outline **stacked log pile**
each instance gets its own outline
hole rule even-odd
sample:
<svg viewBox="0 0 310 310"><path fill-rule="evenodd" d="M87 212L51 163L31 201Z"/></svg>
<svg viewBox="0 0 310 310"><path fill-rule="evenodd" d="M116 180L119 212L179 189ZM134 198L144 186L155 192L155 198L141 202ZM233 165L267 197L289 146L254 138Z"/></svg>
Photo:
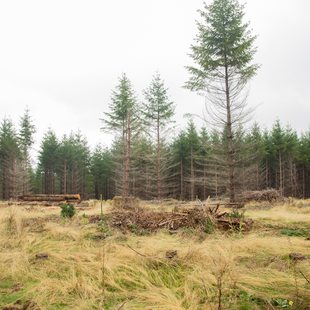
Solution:
<svg viewBox="0 0 310 310"><path fill-rule="evenodd" d="M48 203L58 203L62 202L73 203L79 203L81 200L80 194L38 194L34 195L23 195L18 197L18 200L23 202Z"/></svg>

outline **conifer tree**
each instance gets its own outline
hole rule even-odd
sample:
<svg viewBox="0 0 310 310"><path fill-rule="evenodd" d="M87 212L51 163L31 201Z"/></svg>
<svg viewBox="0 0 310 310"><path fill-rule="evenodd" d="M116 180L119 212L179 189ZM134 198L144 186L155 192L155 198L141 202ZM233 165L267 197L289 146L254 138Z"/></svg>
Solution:
<svg viewBox="0 0 310 310"><path fill-rule="evenodd" d="M266 169L266 164L264 160L266 154L264 146L264 140L263 135L259 126L257 123L254 123L248 134L245 136L243 144L245 145L245 153L246 151L245 157L247 157L251 163L246 171L246 175L243 179L243 183L246 184L246 190L259 190L265 187L263 185L265 181L264 175L265 177L264 169Z"/></svg>
<svg viewBox="0 0 310 310"><path fill-rule="evenodd" d="M100 198L100 194L103 194L104 199L108 199L112 198L113 190L112 178L112 174L114 169L113 158L110 150L104 148L100 145L97 145L93 153L92 154L91 159L90 170L93 178L94 192L95 198L98 199Z"/></svg>
<svg viewBox="0 0 310 310"><path fill-rule="evenodd" d="M126 198L130 196L130 175L131 153L131 145L133 136L136 134L141 124L140 109L130 81L125 74L123 74L115 90L112 94L111 102L109 106L110 111L105 113L105 116L102 120L104 124L103 131L112 132L116 133L118 138L121 138L122 148L122 171L123 171L121 192L123 197Z"/></svg>
<svg viewBox="0 0 310 310"><path fill-rule="evenodd" d="M185 192L185 184L184 179L185 181L186 162L188 151L188 146L187 144L186 133L182 130L174 140L171 147L171 152L172 162L175 164L170 166L170 174L174 175L171 179L174 185L174 196L179 199L183 201L186 197Z"/></svg>
<svg viewBox="0 0 310 310"><path fill-rule="evenodd" d="M163 148L164 139L163 135L166 131L168 125L171 121L174 114L174 105L169 99L168 90L165 86L163 81L158 73L154 76L150 85L144 92L145 102L144 106L145 110L144 114L147 123L152 132L155 136L156 144L156 162L155 166L156 174L156 182L157 194L156 192L157 199L161 199L163 188L163 183L164 179L163 175L165 168L166 161L165 154L163 154L164 146Z"/></svg>
<svg viewBox="0 0 310 310"><path fill-rule="evenodd" d="M156 159L157 154L156 149L156 145L153 144L149 138L143 135L139 135L133 140L132 147L132 165L131 182L132 194L135 196L140 197L144 199L150 199L154 198L154 186L157 175L156 169L154 169L154 159ZM165 196L167 193L165 191ZM163 148L163 152L165 151Z"/></svg>
<svg viewBox="0 0 310 310"><path fill-rule="evenodd" d="M195 196L196 176L196 162L200 145L199 137L192 119L188 122L188 125L186 131L187 148L188 152L187 157L189 164L189 169L190 173L189 173L190 195L190 200L194 200Z"/></svg>
<svg viewBox="0 0 310 310"><path fill-rule="evenodd" d="M41 172L42 180L42 192L46 194L54 194L58 192L57 187L57 174L59 155L58 150L59 152L59 143L57 138L54 132L50 128L45 134L41 143L41 148L39 152L39 171Z"/></svg>
<svg viewBox="0 0 310 310"><path fill-rule="evenodd" d="M27 108L24 113L20 120L20 128L18 137L21 150L22 160L22 171L23 169L22 178L22 190L23 194L29 193L30 189L30 181L32 173L31 165L30 160L30 151L32 146L34 142L34 135L36 131L35 127L31 118L29 109Z"/></svg>
<svg viewBox="0 0 310 310"><path fill-rule="evenodd" d="M87 195L88 181L90 161L90 151L86 139L82 136L80 132L72 133L68 136L64 136L61 141L58 148L58 158L57 173L59 178L60 184L60 191L65 194L68 193L79 193L84 199Z"/></svg>
<svg viewBox="0 0 310 310"><path fill-rule="evenodd" d="M299 166L299 185L301 196L304 199L309 196L309 192L310 186L309 187L310 178L309 180L310 164L310 131L306 131L308 132L302 134L299 141L298 148L298 155L297 162Z"/></svg>
<svg viewBox="0 0 310 310"><path fill-rule="evenodd" d="M201 199L205 200L208 197L209 185L208 183L210 175L209 172L210 162L210 158L211 144L210 137L205 127L203 127L200 132L199 138L199 142L200 148L199 148L197 164L199 167L201 193L200 195Z"/></svg>
<svg viewBox="0 0 310 310"><path fill-rule="evenodd" d="M6 200L11 198L15 198L20 193L17 191L19 179L20 181L18 170L21 157L21 154L18 142L18 138L12 122L10 119L5 118L2 122L0 128L0 159L1 183L2 199Z"/></svg>
<svg viewBox="0 0 310 310"><path fill-rule="evenodd" d="M185 86L194 91L203 92L208 98L207 104L207 109L212 121L213 125L220 127L225 130L227 141L226 164L228 168L229 186L228 192L231 201L235 200L236 151L234 143L234 139L235 131L241 124L247 120L248 115L246 98L244 95L244 90L250 78L254 76L259 66L252 63L256 49L253 45L256 37L252 36L249 28L249 24L243 22L243 6L236 0L214 0L210 6L205 4L204 10L200 12L203 21L198 24L198 34L196 38L196 44L191 47L192 52L191 56L197 66L187 67L191 77Z"/></svg>

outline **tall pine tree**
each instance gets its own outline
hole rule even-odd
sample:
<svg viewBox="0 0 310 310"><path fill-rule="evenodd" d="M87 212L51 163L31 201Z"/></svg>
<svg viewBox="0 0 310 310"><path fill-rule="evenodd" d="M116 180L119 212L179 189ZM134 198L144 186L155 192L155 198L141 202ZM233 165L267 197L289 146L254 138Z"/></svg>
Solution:
<svg viewBox="0 0 310 310"><path fill-rule="evenodd" d="M34 142L34 135L36 131L35 127L31 118L29 109L27 108L24 113L20 120L20 124L19 135L18 135L22 158L22 169L23 173L22 190L23 194L29 193L30 189L30 182L32 174L32 170L30 160L30 151L32 146Z"/></svg>
<svg viewBox="0 0 310 310"><path fill-rule="evenodd" d="M164 141L163 136L166 131L168 124L171 123L174 112L174 105L169 99L168 90L165 86L163 81L158 73L154 76L150 85L144 92L145 101L144 108L144 115L147 121L148 127L155 136L156 144L156 161L155 165L156 175L156 188L157 190L156 195L157 199L161 199L162 193L164 189L164 182L166 178L164 176L166 169L165 164L168 162L164 153L164 149L163 145Z"/></svg>
<svg viewBox="0 0 310 310"><path fill-rule="evenodd" d="M121 168L122 172L122 181L121 192L123 197L126 198L130 196L130 175L131 153L131 145L133 136L137 133L141 123L140 113L140 109L130 81L125 74L123 74L115 90L112 94L111 102L109 106L110 111L105 113L105 116L102 120L104 124L103 130L116 133L117 137L121 139L122 147L122 163Z"/></svg>
<svg viewBox="0 0 310 310"><path fill-rule="evenodd" d="M191 77L185 86L193 91L204 92L208 99L207 104L208 113L214 125L219 126L225 131L227 142L226 163L228 170L229 185L228 188L229 196L231 201L235 201L236 183L236 150L234 142L235 131L246 119L248 115L244 90L246 85L250 78L254 76L259 66L252 63L254 54L256 50L254 46L255 37L251 35L249 28L249 24L243 22L243 6L236 0L214 0L211 5L205 5L204 10L200 12L203 21L198 24L198 35L196 38L196 44L191 47L192 51L191 56L197 66L187 67Z"/></svg>

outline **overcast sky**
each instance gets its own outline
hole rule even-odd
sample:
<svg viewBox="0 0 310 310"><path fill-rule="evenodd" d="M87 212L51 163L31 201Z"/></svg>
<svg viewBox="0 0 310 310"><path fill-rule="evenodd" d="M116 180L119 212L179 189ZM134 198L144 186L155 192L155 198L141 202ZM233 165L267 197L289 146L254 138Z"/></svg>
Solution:
<svg viewBox="0 0 310 310"><path fill-rule="evenodd" d="M138 95L149 83L153 74L159 70L170 92L171 99L177 104L176 113L177 123L181 129L186 122L182 116L188 112L201 114L204 109L204 99L182 88L189 75L183 67L191 63L188 53L197 31L195 20L199 19L198 9L202 8L203 0L113 0L107 1L79 0L26 0L2 0L0 4L0 118L7 116L17 121L27 105L30 109L38 131L36 138L40 139L49 126L59 135L80 129L87 137L92 146L99 142L109 145L111 138L100 132L100 120L110 101L111 91L117 83L120 75L125 72L131 80ZM278 117L284 124L289 123L300 132L308 129L310 124L310 104L308 96L310 64L310 23L309 18L310 0L248 0L246 8L246 20L250 21L253 33L258 35L256 61L262 65L258 75L251 82L249 105L258 107L255 113L255 119L263 126L269 127Z"/></svg>

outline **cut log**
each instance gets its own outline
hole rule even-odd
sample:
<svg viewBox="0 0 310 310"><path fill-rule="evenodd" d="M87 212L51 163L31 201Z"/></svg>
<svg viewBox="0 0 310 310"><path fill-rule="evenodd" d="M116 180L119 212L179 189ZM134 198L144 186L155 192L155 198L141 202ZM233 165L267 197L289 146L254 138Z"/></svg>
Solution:
<svg viewBox="0 0 310 310"><path fill-rule="evenodd" d="M21 201L34 202L32 201L45 202L59 202L63 201L74 202L79 202L81 199L80 194L65 194L61 195L59 194L55 195L51 194L37 194L35 195L26 195L20 196L17 198Z"/></svg>

